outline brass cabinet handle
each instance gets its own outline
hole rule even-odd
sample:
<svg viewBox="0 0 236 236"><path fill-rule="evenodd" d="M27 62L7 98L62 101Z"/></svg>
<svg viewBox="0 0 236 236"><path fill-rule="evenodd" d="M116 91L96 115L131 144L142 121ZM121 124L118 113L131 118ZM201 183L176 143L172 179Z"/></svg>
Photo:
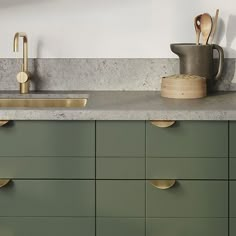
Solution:
<svg viewBox="0 0 236 236"><path fill-rule="evenodd" d="M154 121L155 120L151 121L151 124L160 128L166 128L170 127L174 125L176 121L164 120L156 120Z"/></svg>
<svg viewBox="0 0 236 236"><path fill-rule="evenodd" d="M176 181L177 180L151 180L150 183L155 187L159 189L164 190L169 189L175 185Z"/></svg>
<svg viewBox="0 0 236 236"><path fill-rule="evenodd" d="M10 121L6 120L0 120L0 127L1 127L8 123Z"/></svg>
<svg viewBox="0 0 236 236"><path fill-rule="evenodd" d="M7 185L11 180L9 179L0 179L0 188L1 188Z"/></svg>

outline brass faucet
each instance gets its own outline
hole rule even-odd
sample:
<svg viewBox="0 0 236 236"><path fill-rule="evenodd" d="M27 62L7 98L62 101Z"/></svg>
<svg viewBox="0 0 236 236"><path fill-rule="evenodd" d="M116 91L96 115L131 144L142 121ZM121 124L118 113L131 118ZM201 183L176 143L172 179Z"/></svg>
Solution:
<svg viewBox="0 0 236 236"><path fill-rule="evenodd" d="M17 80L20 84L20 92L21 94L25 94L29 93L29 81L28 62L28 41L26 33L21 32L17 32L14 37L14 41L13 50L14 52L18 52L19 50L19 38L22 37L23 39L23 62L21 72L18 73L16 77L17 77Z"/></svg>

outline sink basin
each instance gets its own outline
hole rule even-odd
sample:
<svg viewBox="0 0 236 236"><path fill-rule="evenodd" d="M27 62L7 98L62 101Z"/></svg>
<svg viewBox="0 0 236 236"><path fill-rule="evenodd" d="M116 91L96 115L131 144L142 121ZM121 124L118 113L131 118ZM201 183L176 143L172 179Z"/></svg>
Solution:
<svg viewBox="0 0 236 236"><path fill-rule="evenodd" d="M82 108L86 107L87 102L88 98L49 98L45 99L41 98L10 98L0 98L0 107L5 108L13 108L11 107L18 108L55 108L53 107L60 108Z"/></svg>

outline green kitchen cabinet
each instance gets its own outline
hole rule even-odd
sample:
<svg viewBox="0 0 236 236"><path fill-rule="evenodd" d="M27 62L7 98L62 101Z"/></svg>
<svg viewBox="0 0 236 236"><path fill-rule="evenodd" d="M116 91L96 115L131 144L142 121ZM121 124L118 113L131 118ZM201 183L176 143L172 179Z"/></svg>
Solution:
<svg viewBox="0 0 236 236"><path fill-rule="evenodd" d="M228 160L228 122L190 121L176 122L174 126L167 128L160 128L155 126L147 120L146 125L146 225L146 236L155 236L157 235L170 236L174 235L179 236L185 235L196 236L200 235L207 236L224 236L228 235L228 175L229 171ZM156 187L151 184L151 180L157 180L160 179L175 179L176 183L172 188L164 190Z"/></svg>
<svg viewBox="0 0 236 236"><path fill-rule="evenodd" d="M0 157L0 178L21 179L54 179L58 178L63 179L95 179L95 157Z"/></svg>
<svg viewBox="0 0 236 236"><path fill-rule="evenodd" d="M96 124L96 177L99 179L145 179L145 121L97 121Z"/></svg>
<svg viewBox="0 0 236 236"><path fill-rule="evenodd" d="M84 218L78 217L0 217L0 235L3 236L66 236L64 235L73 236L95 236L95 217L88 217Z"/></svg>
<svg viewBox="0 0 236 236"><path fill-rule="evenodd" d="M236 180L231 180L230 183L229 187L230 189L230 225L229 223L230 227L230 236L232 236L236 235Z"/></svg>
<svg viewBox="0 0 236 236"><path fill-rule="evenodd" d="M229 223L230 227L230 234L228 235L233 236L235 236L236 234L236 217L232 218L230 218L230 225Z"/></svg>
<svg viewBox="0 0 236 236"><path fill-rule="evenodd" d="M229 171L230 175L230 179L232 180L236 180L236 158L230 158L230 170Z"/></svg>
<svg viewBox="0 0 236 236"><path fill-rule="evenodd" d="M185 235L192 236L228 236L228 218L148 218L146 228L146 236L159 236L157 235L166 236L181 236Z"/></svg>
<svg viewBox="0 0 236 236"><path fill-rule="evenodd" d="M96 235L99 236L145 236L145 219L143 218L99 218L98 216L96 223Z"/></svg>
<svg viewBox="0 0 236 236"><path fill-rule="evenodd" d="M95 180L12 180L9 184L4 187L0 188L0 217L55 217L67 216L68 217L95 217Z"/></svg>
<svg viewBox="0 0 236 236"><path fill-rule="evenodd" d="M97 157L145 157L145 121L96 121L96 149Z"/></svg>
<svg viewBox="0 0 236 236"><path fill-rule="evenodd" d="M0 153L0 157L60 157L95 157L95 121L21 121L14 121L0 128L0 140L1 144Z"/></svg>
<svg viewBox="0 0 236 236"><path fill-rule="evenodd" d="M230 125L229 134L230 140L229 144L230 150L230 178L234 180L236 180L236 144L235 146L236 138L236 122L234 121L230 121Z"/></svg>
<svg viewBox="0 0 236 236"><path fill-rule="evenodd" d="M235 143L236 139L236 121L230 121L229 130L229 136L230 142L229 140L230 153L230 157L232 158L236 158L236 147Z"/></svg>
<svg viewBox="0 0 236 236"><path fill-rule="evenodd" d="M230 125L230 136L228 132L228 122L192 121L178 121L174 126L167 128L158 128L149 121L16 121L0 128L0 179L11 179L10 183L0 189L0 235L29 236L52 236L56 235L83 236L154 236L158 235L167 236L181 236L185 235L194 236L224 236L236 234L236 200L236 175L234 171L236 167L236 151L233 146L233 140L236 135L236 126L233 121ZM172 188L164 190L159 189L153 186L150 181L158 179L175 179L176 183ZM231 179L228 183L229 170Z"/></svg>
<svg viewBox="0 0 236 236"><path fill-rule="evenodd" d="M145 236L145 180L96 180L96 216L97 216L96 220L97 236L121 236Z"/></svg>
<svg viewBox="0 0 236 236"><path fill-rule="evenodd" d="M200 179L204 180L209 179L215 180L216 179L221 179L228 180L228 158L147 158L146 163L147 161L147 170L146 174L148 179Z"/></svg>
<svg viewBox="0 0 236 236"><path fill-rule="evenodd" d="M229 223L230 229L230 236L232 236L236 235L236 149L235 145L236 137L236 122L234 121L230 121L229 130L229 134L230 140L229 144L230 150L230 172L229 170L230 176L230 186L229 184L230 192L230 203L229 207L230 211L230 225Z"/></svg>
<svg viewBox="0 0 236 236"><path fill-rule="evenodd" d="M177 180L176 184L172 188L164 190L159 189L152 185L150 181L147 181L147 188L146 186L147 193L146 197L147 205L147 217L166 218L175 218L200 217L209 218L222 217L220 218L228 217L228 181L212 181L204 180L206 181L198 180Z"/></svg>
<svg viewBox="0 0 236 236"><path fill-rule="evenodd" d="M145 158L136 158L130 157L132 158L126 157L128 158L122 157L118 157L120 158L97 158L96 161L96 173L97 179L145 179Z"/></svg>
<svg viewBox="0 0 236 236"><path fill-rule="evenodd" d="M208 121L179 121L171 127L167 128L161 128L154 126L150 121L146 121L146 153L147 157L165 157L170 158L174 157L179 158L189 158L193 157L198 158L205 157L214 158L218 157L221 158L228 157L228 122Z"/></svg>
<svg viewBox="0 0 236 236"><path fill-rule="evenodd" d="M236 181L230 181L230 187L229 185L230 191L230 217L236 218Z"/></svg>
<svg viewBox="0 0 236 236"><path fill-rule="evenodd" d="M16 121L8 124L0 128L0 178L11 178L15 179L19 178L36 179L54 179L58 178L63 179L95 179L95 122L91 121L21 121Z"/></svg>
<svg viewBox="0 0 236 236"><path fill-rule="evenodd" d="M145 180L96 180L96 213L97 217L122 217L127 218L138 217L142 218L145 217Z"/></svg>
<svg viewBox="0 0 236 236"><path fill-rule="evenodd" d="M228 235L232 236L236 235L236 149L235 145L236 137L236 122L234 121L230 121L229 130L229 134L230 140L229 144L230 152L230 171L229 169L230 177L230 182L229 186L230 190L230 197L229 195L230 203L229 207L230 211L230 224L229 222L230 230L230 234Z"/></svg>

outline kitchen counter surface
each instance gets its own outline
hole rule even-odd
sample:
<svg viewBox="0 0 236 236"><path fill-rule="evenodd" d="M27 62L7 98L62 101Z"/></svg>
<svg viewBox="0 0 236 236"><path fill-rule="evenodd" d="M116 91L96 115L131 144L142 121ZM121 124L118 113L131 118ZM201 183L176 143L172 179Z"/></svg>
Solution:
<svg viewBox="0 0 236 236"><path fill-rule="evenodd" d="M236 92L217 93L206 98L194 100L180 100L161 98L159 92L121 92L117 91L77 92L67 92L69 93L55 92L49 93L41 93L26 95L19 95L18 92L0 93L0 98L5 98L28 97L34 98L67 97L81 97L81 94L88 94L89 98L86 108L53 108L55 109L47 108L40 109L34 108L0 108L0 120L236 120Z"/></svg>

